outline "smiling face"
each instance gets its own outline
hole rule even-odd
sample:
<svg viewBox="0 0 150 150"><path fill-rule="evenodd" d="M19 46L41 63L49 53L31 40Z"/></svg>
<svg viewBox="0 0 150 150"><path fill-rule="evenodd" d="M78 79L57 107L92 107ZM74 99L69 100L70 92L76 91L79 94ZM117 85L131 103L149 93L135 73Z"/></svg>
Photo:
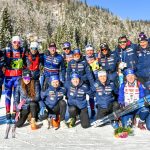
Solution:
<svg viewBox="0 0 150 150"><path fill-rule="evenodd" d="M75 53L74 55L73 53L73 59L75 60L79 60L81 56L79 53Z"/></svg>
<svg viewBox="0 0 150 150"><path fill-rule="evenodd" d="M21 44L21 42L19 41L13 41L12 43L12 47L17 50L17 48L18 50Z"/></svg>
<svg viewBox="0 0 150 150"><path fill-rule="evenodd" d="M55 55L56 53L56 47L49 47L48 49L51 55Z"/></svg>
<svg viewBox="0 0 150 150"><path fill-rule="evenodd" d="M105 75L102 75L98 76L99 81L103 84L105 84L107 79L107 76Z"/></svg>
<svg viewBox="0 0 150 150"><path fill-rule="evenodd" d="M74 86L78 86L80 82L80 79L78 78L73 78L72 77L71 82Z"/></svg>
<svg viewBox="0 0 150 150"><path fill-rule="evenodd" d="M26 85L28 85L30 83L31 79L30 77L23 77L23 80Z"/></svg>
<svg viewBox="0 0 150 150"><path fill-rule="evenodd" d="M94 54L94 50L93 49L89 49L85 51L86 55L86 56L90 57L91 56Z"/></svg>
<svg viewBox="0 0 150 150"><path fill-rule="evenodd" d="M140 41L139 43L141 47L145 49L146 48L148 47L148 41Z"/></svg>
<svg viewBox="0 0 150 150"><path fill-rule="evenodd" d="M136 78L134 74L128 74L126 77L127 82L131 83L135 83L134 82Z"/></svg>
<svg viewBox="0 0 150 150"><path fill-rule="evenodd" d="M31 55L32 53L33 55L37 53L38 50L34 48L30 48Z"/></svg>
<svg viewBox="0 0 150 150"><path fill-rule="evenodd" d="M103 55L107 55L108 54L108 50L106 48L102 48L104 49L101 49L101 51Z"/></svg>
<svg viewBox="0 0 150 150"><path fill-rule="evenodd" d="M53 80L52 82L51 80L51 85L55 88L59 87L60 83L59 84L59 80Z"/></svg>
<svg viewBox="0 0 150 150"><path fill-rule="evenodd" d="M127 39L125 38L121 38L118 43L121 48L124 49L126 48L127 44Z"/></svg>
<svg viewBox="0 0 150 150"><path fill-rule="evenodd" d="M71 49L68 47L64 48L63 49L64 53L68 55L70 53Z"/></svg>

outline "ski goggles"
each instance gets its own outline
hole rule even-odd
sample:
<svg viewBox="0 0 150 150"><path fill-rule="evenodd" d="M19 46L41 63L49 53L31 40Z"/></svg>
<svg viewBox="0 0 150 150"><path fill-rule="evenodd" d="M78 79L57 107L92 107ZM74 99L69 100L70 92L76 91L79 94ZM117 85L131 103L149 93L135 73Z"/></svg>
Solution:
<svg viewBox="0 0 150 150"><path fill-rule="evenodd" d="M31 50L37 50L39 49L35 47L31 47Z"/></svg>
<svg viewBox="0 0 150 150"><path fill-rule="evenodd" d="M19 44L20 46L21 42L19 41L13 41L13 44Z"/></svg>
<svg viewBox="0 0 150 150"><path fill-rule="evenodd" d="M31 77L23 77L24 80L31 80Z"/></svg>

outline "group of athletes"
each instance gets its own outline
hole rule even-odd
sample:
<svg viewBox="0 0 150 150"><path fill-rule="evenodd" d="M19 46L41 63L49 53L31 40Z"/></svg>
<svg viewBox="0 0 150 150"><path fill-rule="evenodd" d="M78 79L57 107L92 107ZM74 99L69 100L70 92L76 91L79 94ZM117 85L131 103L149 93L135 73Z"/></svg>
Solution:
<svg viewBox="0 0 150 150"><path fill-rule="evenodd" d="M10 45L5 48L0 50L0 97L2 94L2 86L4 83L4 89L7 124L13 124L17 127L21 127L28 120L33 130L38 129L37 121L40 120L43 122L43 126L47 128L54 126L65 128L70 128L75 126L77 120L80 119L81 125L84 129L90 127L90 119L100 119L107 115L136 101L150 93L150 45L148 37L142 31L138 36L138 44L133 44L126 35L121 35L118 39L118 44L114 50L110 50L108 43L101 43L98 51L97 52L91 44L86 45L83 53L79 48L72 50L70 42L64 42L62 45L63 54L57 53L57 45L53 42L49 43L48 48L42 53L38 52L39 43L35 41L31 42L28 49L22 48L22 40L20 36L13 36ZM134 126L137 115L138 115L139 119L137 126L141 129L146 129L150 130L150 114L149 103L145 102L144 106L139 109L114 120L112 124L115 129L120 126L120 121L123 127ZM66 109L69 113L69 120L66 124ZM13 106L13 110L11 112L11 105ZM91 109L87 109L89 105ZM13 100L11 99L13 94Z"/></svg>

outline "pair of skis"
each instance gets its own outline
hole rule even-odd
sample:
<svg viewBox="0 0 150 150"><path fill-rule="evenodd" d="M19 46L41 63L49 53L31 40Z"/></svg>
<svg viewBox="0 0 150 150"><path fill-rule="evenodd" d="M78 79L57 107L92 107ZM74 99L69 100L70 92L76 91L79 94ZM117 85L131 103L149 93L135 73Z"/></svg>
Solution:
<svg viewBox="0 0 150 150"><path fill-rule="evenodd" d="M121 108L114 112L102 118L97 120L91 124L92 126L96 127L101 126L114 120L115 120L120 117L134 111L135 110L136 110L143 107L145 102L149 103L150 105L150 95L147 96L142 98L137 101L136 101L131 104L130 104L127 106L123 108Z"/></svg>
<svg viewBox="0 0 150 150"><path fill-rule="evenodd" d="M8 139L8 137L11 129L12 134L12 138L15 138L15 134L16 128L15 124L7 124L6 127L5 135L4 139Z"/></svg>

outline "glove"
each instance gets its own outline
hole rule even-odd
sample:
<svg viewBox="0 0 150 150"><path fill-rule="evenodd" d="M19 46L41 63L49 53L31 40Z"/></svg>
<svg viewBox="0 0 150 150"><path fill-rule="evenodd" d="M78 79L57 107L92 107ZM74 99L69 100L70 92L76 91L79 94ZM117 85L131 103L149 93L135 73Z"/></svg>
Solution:
<svg viewBox="0 0 150 150"><path fill-rule="evenodd" d="M125 104L121 104L121 102L119 105L120 109L124 109L125 108Z"/></svg>
<svg viewBox="0 0 150 150"><path fill-rule="evenodd" d="M48 111L47 111L46 107L42 107L40 110L39 116L40 115L41 116L45 115Z"/></svg>
<svg viewBox="0 0 150 150"><path fill-rule="evenodd" d="M20 118L20 112L17 112L16 114L15 121L17 122Z"/></svg>
<svg viewBox="0 0 150 150"><path fill-rule="evenodd" d="M150 103L146 101L145 100L144 105L145 107L149 107L150 105Z"/></svg>
<svg viewBox="0 0 150 150"><path fill-rule="evenodd" d="M119 65L119 69L123 70L126 66L127 68L127 64L125 62L121 62Z"/></svg>
<svg viewBox="0 0 150 150"><path fill-rule="evenodd" d="M17 109L19 111L20 111L22 107L26 102L25 100L20 100L22 101L18 104Z"/></svg>

